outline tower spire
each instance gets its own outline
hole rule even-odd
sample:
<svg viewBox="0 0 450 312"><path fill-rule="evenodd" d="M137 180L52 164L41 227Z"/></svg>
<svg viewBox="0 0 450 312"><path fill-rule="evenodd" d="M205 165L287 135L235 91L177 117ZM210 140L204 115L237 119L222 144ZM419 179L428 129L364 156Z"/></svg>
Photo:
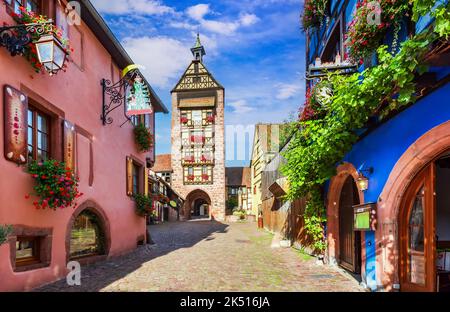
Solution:
<svg viewBox="0 0 450 312"><path fill-rule="evenodd" d="M202 62L203 60L203 56L206 55L206 52L201 42L199 33L197 33L196 43L195 44L193 48L191 48L191 51L193 55L195 60L198 61Z"/></svg>

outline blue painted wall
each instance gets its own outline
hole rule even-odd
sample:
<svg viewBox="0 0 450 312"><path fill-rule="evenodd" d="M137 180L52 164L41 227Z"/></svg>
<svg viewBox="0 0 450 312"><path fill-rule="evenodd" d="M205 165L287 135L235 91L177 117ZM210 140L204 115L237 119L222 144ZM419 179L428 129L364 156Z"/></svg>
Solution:
<svg viewBox="0 0 450 312"><path fill-rule="evenodd" d="M445 85L424 98L392 119L381 125L356 144L354 145L352 150L345 156L344 161L352 163L357 169L361 167L365 169L369 167L373 167L375 172L371 175L367 174L369 181L369 188L365 193L365 198L366 202L377 202L391 171L399 159L410 146L421 136L433 128L449 120L450 120L450 83ZM375 267L375 237L373 233L366 233L366 282L369 287L376 289L377 285Z"/></svg>

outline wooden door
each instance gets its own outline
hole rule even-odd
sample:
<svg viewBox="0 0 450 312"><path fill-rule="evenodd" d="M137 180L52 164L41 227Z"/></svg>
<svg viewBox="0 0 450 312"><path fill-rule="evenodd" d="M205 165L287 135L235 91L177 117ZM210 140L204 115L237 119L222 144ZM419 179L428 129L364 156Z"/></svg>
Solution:
<svg viewBox="0 0 450 312"><path fill-rule="evenodd" d="M353 206L359 204L359 196L357 188L352 176L349 176L344 183L341 193L339 207L339 264L346 269L354 273L359 274L361 269L360 252L361 241L360 238L360 233L354 231L354 219Z"/></svg>
<svg viewBox="0 0 450 312"><path fill-rule="evenodd" d="M403 199L399 217L400 251L400 278L402 291L436 291L435 244L435 198L434 194L435 180L435 165L432 163L416 176L407 190Z"/></svg>

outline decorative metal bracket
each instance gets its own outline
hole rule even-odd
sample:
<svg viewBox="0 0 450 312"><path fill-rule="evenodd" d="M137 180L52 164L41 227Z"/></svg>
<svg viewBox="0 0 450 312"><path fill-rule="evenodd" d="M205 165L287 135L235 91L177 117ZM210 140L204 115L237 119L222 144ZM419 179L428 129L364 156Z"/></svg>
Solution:
<svg viewBox="0 0 450 312"><path fill-rule="evenodd" d="M128 82L124 76L121 80L114 84L112 84L111 80L104 79L103 78L101 82L103 93L102 113L101 118L103 125L109 125L113 123L113 118L108 115L113 111L120 107L120 106L125 104L126 99L124 98L126 97L125 93ZM107 97L109 97L109 102L108 104ZM130 119L125 115L128 120Z"/></svg>
<svg viewBox="0 0 450 312"><path fill-rule="evenodd" d="M26 46L32 42L32 34L42 35L52 31L51 25L54 21L50 20L48 22L42 23L25 24L21 25L0 27L0 46L4 47L10 52L11 56L23 55L25 52Z"/></svg>
<svg viewBox="0 0 450 312"><path fill-rule="evenodd" d="M141 94L149 95L149 88L147 82L138 69L131 70L117 82L113 84L109 79L102 79L101 83L103 91L102 110L102 114L100 117L104 125L109 125L113 123L113 118L107 115L123 105L123 111L126 121L121 126L132 120L127 114L127 98L130 94L130 87L136 87L136 80L142 80L145 85L144 87L140 89ZM131 89L131 93L135 92L135 89Z"/></svg>
<svg viewBox="0 0 450 312"><path fill-rule="evenodd" d="M341 63L343 64L334 65L336 64L330 65L326 65L316 66L310 65L307 72L306 73L305 78L308 80L312 80L317 79L321 80L322 78L326 77L328 73L335 72L333 73L343 74L347 75L355 73L357 70L357 65L351 64Z"/></svg>

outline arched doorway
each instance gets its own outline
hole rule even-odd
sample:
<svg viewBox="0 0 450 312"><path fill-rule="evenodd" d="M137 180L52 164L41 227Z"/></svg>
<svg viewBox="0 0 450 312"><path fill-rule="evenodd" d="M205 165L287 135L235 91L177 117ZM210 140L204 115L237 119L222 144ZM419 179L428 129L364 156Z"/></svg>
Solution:
<svg viewBox="0 0 450 312"><path fill-rule="evenodd" d="M94 201L87 201L78 207L70 219L67 230L66 239L66 243L67 261L92 257L109 255L110 239L109 222L101 208Z"/></svg>
<svg viewBox="0 0 450 312"><path fill-rule="evenodd" d="M360 204L358 189L352 176L348 175L343 184L340 197L339 204L339 259L338 261L339 265L351 272L357 274L361 274L361 236L360 232L354 232L354 219L353 206Z"/></svg>
<svg viewBox="0 0 450 312"><path fill-rule="evenodd" d="M211 214L210 213L211 200L209 196L205 191L199 190L193 190L187 197L184 206L183 211L183 215L186 220L195 219L210 218Z"/></svg>
<svg viewBox="0 0 450 312"><path fill-rule="evenodd" d="M450 184L450 152L446 152L429 163L413 178L404 195L401 204L399 214L399 246L400 254L399 261L400 283L402 291L450 291L448 279L450 269L443 260L441 265L436 260L439 250L445 250L450 248L450 194L447 189Z"/></svg>

